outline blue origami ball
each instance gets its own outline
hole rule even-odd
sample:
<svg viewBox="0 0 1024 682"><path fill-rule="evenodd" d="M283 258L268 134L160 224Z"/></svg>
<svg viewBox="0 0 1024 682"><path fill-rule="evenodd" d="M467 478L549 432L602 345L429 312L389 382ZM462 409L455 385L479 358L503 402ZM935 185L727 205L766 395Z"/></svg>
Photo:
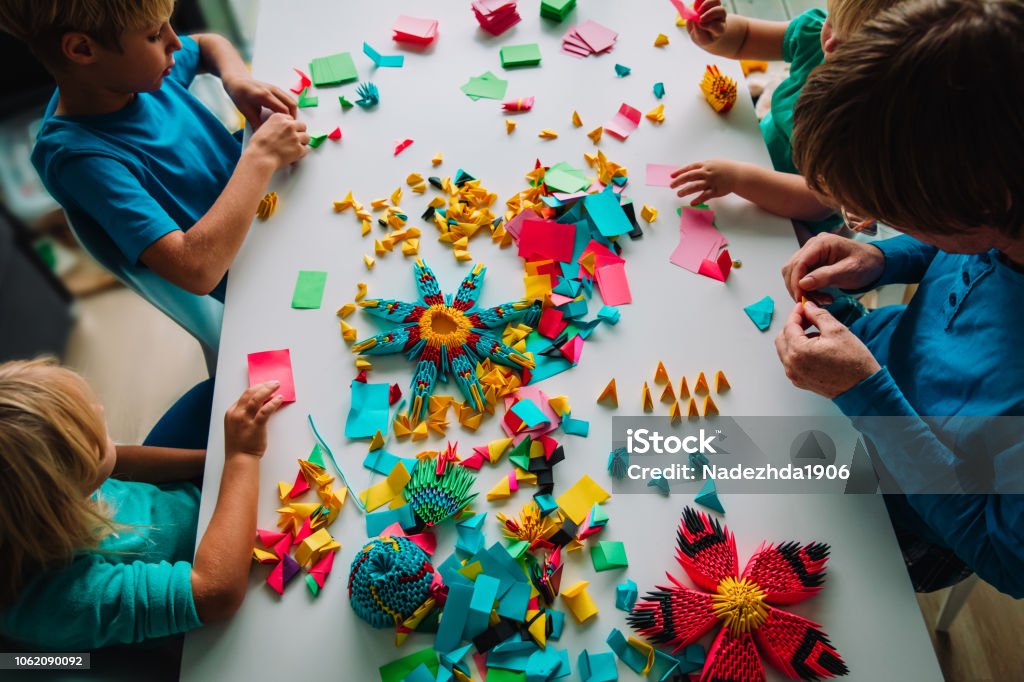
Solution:
<svg viewBox="0 0 1024 682"><path fill-rule="evenodd" d="M354 559L350 569L349 586L350 603L358 616L376 628L389 628L409 618L429 597L434 575L434 569L427 554L415 543L403 537L382 536L366 543Z"/></svg>

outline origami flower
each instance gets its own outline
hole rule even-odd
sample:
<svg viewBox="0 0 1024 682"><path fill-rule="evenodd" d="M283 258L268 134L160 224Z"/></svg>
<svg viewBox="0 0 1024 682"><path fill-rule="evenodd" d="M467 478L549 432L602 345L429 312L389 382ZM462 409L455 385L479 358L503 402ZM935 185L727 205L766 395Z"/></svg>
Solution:
<svg viewBox="0 0 1024 682"><path fill-rule="evenodd" d="M534 363L530 358L504 343L489 331L523 318L536 318L539 311L536 305L524 300L507 303L487 309L477 309L476 303L481 291L486 268L479 264L466 276L454 297L445 297L441 292L434 273L418 258L413 269L422 304L407 303L389 299L364 300L359 303L367 313L401 325L401 329L385 332L357 343L352 347L355 353L376 354L404 353L411 359L420 358L411 385L411 406L409 416L414 424L422 419L438 378L445 381L450 371L469 404L478 412L483 411L487 401L475 369L479 360L488 357L499 363L520 368L533 369Z"/></svg>
<svg viewBox="0 0 1024 682"><path fill-rule="evenodd" d="M822 588L829 546L818 542L802 545L796 542L762 545L739 574L734 536L717 521L687 506L677 533L677 560L694 583L707 592L686 588L670 575L671 586L661 586L636 605L628 617L629 624L654 644L674 646L673 652L697 641L719 623L723 624L709 650L699 682L761 682L765 677L759 654L789 678L811 680L845 675L849 670L825 633L813 622L774 607L793 604L816 594Z"/></svg>

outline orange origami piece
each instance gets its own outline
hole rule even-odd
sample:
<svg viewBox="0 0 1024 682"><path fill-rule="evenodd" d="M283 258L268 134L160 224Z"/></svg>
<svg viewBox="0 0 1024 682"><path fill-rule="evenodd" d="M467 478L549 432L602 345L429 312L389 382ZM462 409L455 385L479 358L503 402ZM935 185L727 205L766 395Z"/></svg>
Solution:
<svg viewBox="0 0 1024 682"><path fill-rule="evenodd" d="M694 394L702 396L707 395L710 391L706 378L703 372L700 372L694 387Z"/></svg>
<svg viewBox="0 0 1024 682"><path fill-rule="evenodd" d="M700 416L695 399L691 397L689 401L688 408L688 417L698 417Z"/></svg>
<svg viewBox="0 0 1024 682"><path fill-rule="evenodd" d="M660 399L661 402L667 404L674 403L676 402L676 398L672 384L668 383L663 390Z"/></svg>
<svg viewBox="0 0 1024 682"><path fill-rule="evenodd" d="M614 407L618 407L618 400L615 380L613 377L611 380L602 392L597 399L597 402Z"/></svg>
<svg viewBox="0 0 1024 682"><path fill-rule="evenodd" d="M687 381L684 375L681 380L680 388L677 396L681 399L685 399L691 396L688 388Z"/></svg>
<svg viewBox="0 0 1024 682"><path fill-rule="evenodd" d="M681 414L680 407L678 401L673 401L669 413L670 424L678 424L681 420Z"/></svg>
<svg viewBox="0 0 1024 682"><path fill-rule="evenodd" d="M730 389L731 387L723 371L719 370L716 374L715 381L715 389L716 393L721 393Z"/></svg>
<svg viewBox="0 0 1024 682"><path fill-rule="evenodd" d="M704 402L704 416L715 416L719 415L719 411L716 405L713 401L710 395L706 395Z"/></svg>
<svg viewBox="0 0 1024 682"><path fill-rule="evenodd" d="M669 377L663 362L659 361L654 378L655 383L659 385L665 385L669 383Z"/></svg>
<svg viewBox="0 0 1024 682"><path fill-rule="evenodd" d="M262 220L266 220L273 215L276 210L278 199L276 192L270 192L263 197L260 202L257 209L257 216Z"/></svg>
<svg viewBox="0 0 1024 682"><path fill-rule="evenodd" d="M643 411L646 413L652 412L654 407L652 397L647 382L644 382L642 389L642 399Z"/></svg>
<svg viewBox="0 0 1024 682"><path fill-rule="evenodd" d="M602 137L603 133L603 127L599 126L588 133L587 135L591 140L594 144L598 144Z"/></svg>
<svg viewBox="0 0 1024 682"><path fill-rule="evenodd" d="M736 102L737 96L737 86L735 81L728 77L723 75L715 65L708 65L704 76L700 84L700 88L711 107L718 113L722 114L728 112Z"/></svg>

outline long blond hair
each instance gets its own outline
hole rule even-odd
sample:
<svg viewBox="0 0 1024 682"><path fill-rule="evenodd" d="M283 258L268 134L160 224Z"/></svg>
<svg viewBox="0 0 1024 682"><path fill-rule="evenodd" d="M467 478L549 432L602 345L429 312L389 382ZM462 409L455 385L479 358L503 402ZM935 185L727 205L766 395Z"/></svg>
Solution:
<svg viewBox="0 0 1024 682"><path fill-rule="evenodd" d="M115 528L104 505L91 498L87 491L89 484L97 478L101 456L106 446L106 430L93 393L84 380L71 370L57 366L51 359L15 361L0 365L0 608L10 605L29 576L37 571L68 563L78 551L95 548L101 539Z"/></svg>

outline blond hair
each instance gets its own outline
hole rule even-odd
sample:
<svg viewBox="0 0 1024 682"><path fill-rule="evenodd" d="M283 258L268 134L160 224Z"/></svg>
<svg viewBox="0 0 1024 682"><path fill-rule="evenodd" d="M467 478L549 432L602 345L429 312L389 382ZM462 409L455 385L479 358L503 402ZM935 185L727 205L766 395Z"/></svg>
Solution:
<svg viewBox="0 0 1024 682"><path fill-rule="evenodd" d="M865 23L884 11L905 0L827 0L828 16L835 36L841 40L846 40L856 34Z"/></svg>
<svg viewBox="0 0 1024 682"><path fill-rule="evenodd" d="M106 446L106 429L97 408L95 396L82 377L45 359L33 361L15 361L0 365L0 558L0 607L10 605L29 576L41 570L68 563L78 551L92 549L116 527L104 505L92 499L86 491L98 475L100 458Z"/></svg>
<svg viewBox="0 0 1024 682"><path fill-rule="evenodd" d="M40 61L52 71L62 64L60 41L67 32L79 32L87 35L108 49L121 50L120 38L125 30L160 24L168 20L174 9L174 0L0 0L0 29L25 42Z"/></svg>
<svg viewBox="0 0 1024 682"><path fill-rule="evenodd" d="M794 110L793 160L811 188L829 196L840 205L890 225L936 235L959 234L970 228L991 227L1016 240L1024 230L1024 175L1019 167L1024 156L1024 79L1006 74L1024 62L1024 4L1018 0L918 0L899 4L868 23L809 76Z"/></svg>

